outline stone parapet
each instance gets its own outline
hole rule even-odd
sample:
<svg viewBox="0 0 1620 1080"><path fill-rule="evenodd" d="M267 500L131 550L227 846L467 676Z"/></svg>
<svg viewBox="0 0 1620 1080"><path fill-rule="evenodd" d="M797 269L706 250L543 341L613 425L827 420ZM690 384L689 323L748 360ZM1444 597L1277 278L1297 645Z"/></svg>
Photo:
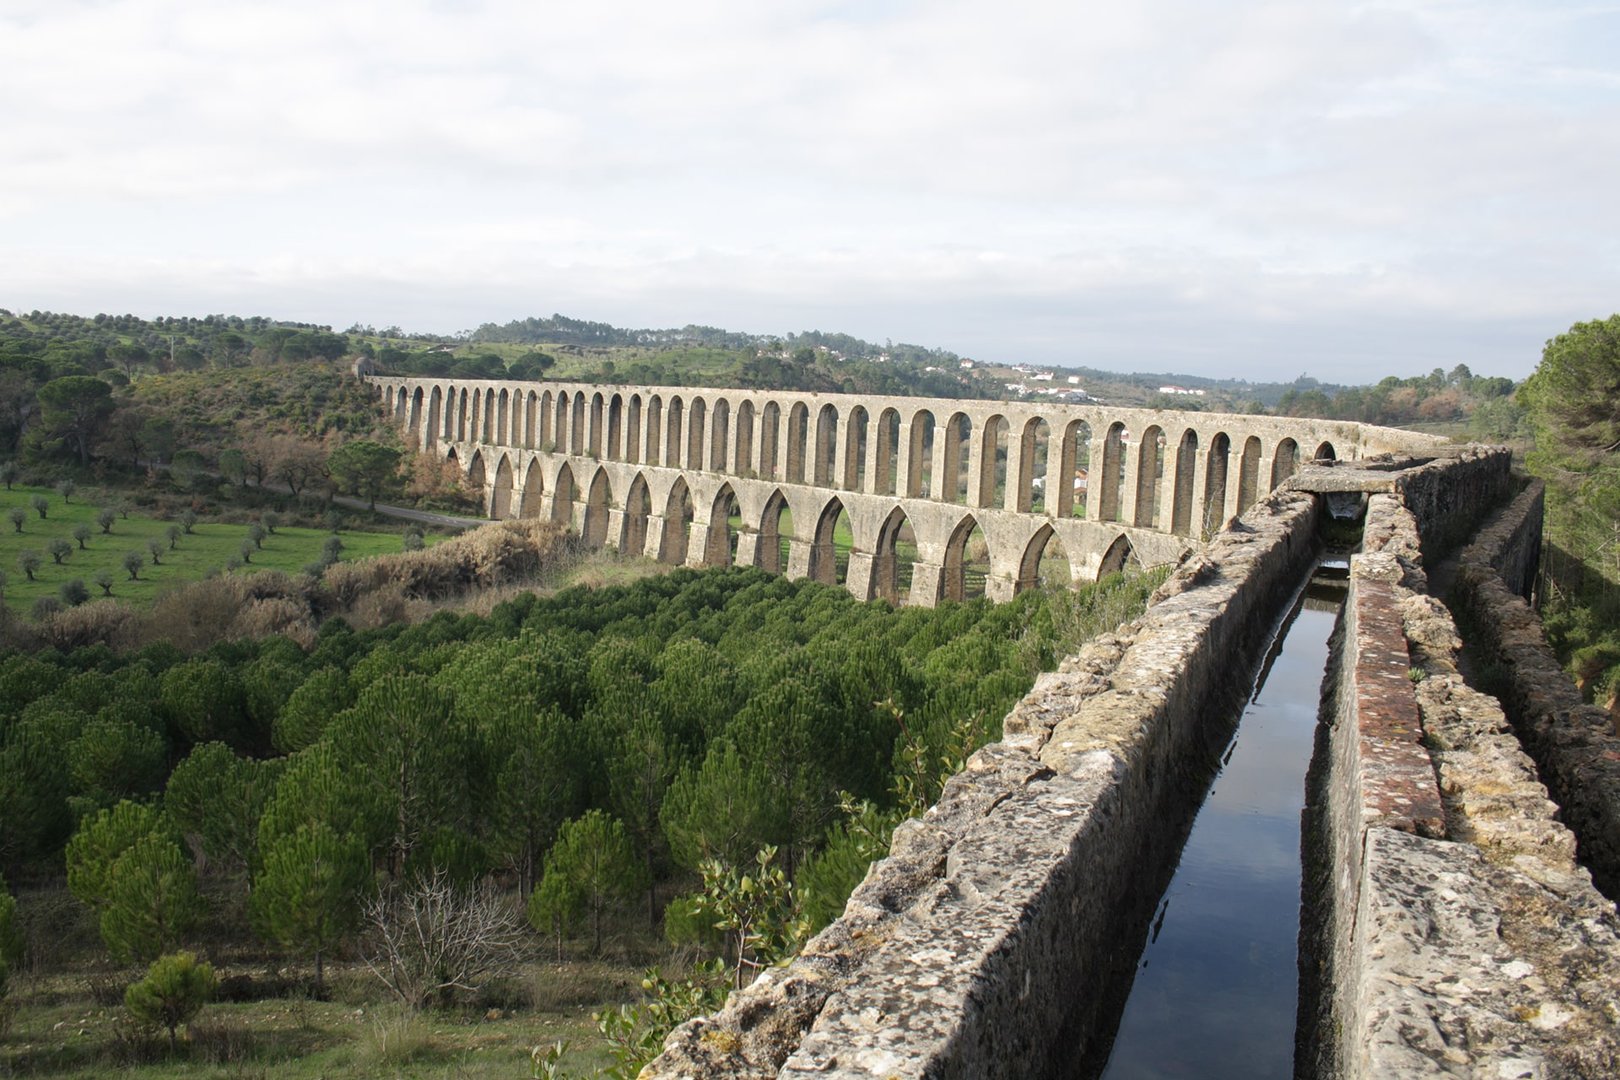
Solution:
<svg viewBox="0 0 1620 1080"><path fill-rule="evenodd" d="M1294 588L1313 554L1317 505L1311 496L1279 491L1174 572L1141 620L1093 642L1036 686L1005 720L1005 739L977 752L928 813L897 828L889 857L875 864L840 918L808 944L798 959L733 995L720 1013L677 1028L644 1077L1023 1077L1102 1053L1122 982L1132 967L1173 855L1222 744L1216 688L1230 683L1261 644L1282 599Z"/></svg>
<svg viewBox="0 0 1620 1080"><path fill-rule="evenodd" d="M1620 984L1620 920L1574 857L1575 843L1495 700L1467 685L1457 669L1461 641L1444 606L1423 592L1421 513L1445 530L1452 512L1425 495L1415 514L1398 497L1434 485L1397 486L1397 494L1371 496L1363 554L1353 557L1346 613L1330 678L1327 747L1313 765L1307 814L1306 918L1301 941L1302 998L1300 1076L1613 1076L1620 1065L1620 1016L1614 991Z"/></svg>

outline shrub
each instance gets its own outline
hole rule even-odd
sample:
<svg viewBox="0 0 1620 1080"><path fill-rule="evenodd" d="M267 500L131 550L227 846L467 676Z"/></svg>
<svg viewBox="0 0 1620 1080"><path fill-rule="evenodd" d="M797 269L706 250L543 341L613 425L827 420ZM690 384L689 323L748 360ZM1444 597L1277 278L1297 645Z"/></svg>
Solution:
<svg viewBox="0 0 1620 1080"><path fill-rule="evenodd" d="M324 562L335 563L339 560L344 549L344 545L341 536L333 535L326 538L322 546L321 558Z"/></svg>
<svg viewBox="0 0 1620 1080"><path fill-rule="evenodd" d="M247 531L248 540L250 541L255 549L262 548L263 540L267 534L264 526L261 523L255 522L249 525Z"/></svg>
<svg viewBox="0 0 1620 1080"><path fill-rule="evenodd" d="M152 964L145 978L129 987L124 996L125 1005L136 1021L146 1027L166 1027L171 1047L176 1044L176 1029L193 1018L212 995L217 983L212 966L206 962L199 962L191 952L180 951L162 956Z"/></svg>
<svg viewBox="0 0 1620 1080"><path fill-rule="evenodd" d="M281 523L279 515L273 511L266 511L261 518L264 527L268 534L274 535L277 527Z"/></svg>
<svg viewBox="0 0 1620 1080"><path fill-rule="evenodd" d="M90 599L89 590L82 579L75 578L63 583L59 589L59 594L63 602L70 607L76 607Z"/></svg>
<svg viewBox="0 0 1620 1080"><path fill-rule="evenodd" d="M63 603L54 596L41 596L35 600L31 610L31 616L37 622L43 622L63 610Z"/></svg>
<svg viewBox="0 0 1620 1080"><path fill-rule="evenodd" d="M403 550L407 552L424 550L425 544L424 536L421 531L414 529L404 532L403 541Z"/></svg>

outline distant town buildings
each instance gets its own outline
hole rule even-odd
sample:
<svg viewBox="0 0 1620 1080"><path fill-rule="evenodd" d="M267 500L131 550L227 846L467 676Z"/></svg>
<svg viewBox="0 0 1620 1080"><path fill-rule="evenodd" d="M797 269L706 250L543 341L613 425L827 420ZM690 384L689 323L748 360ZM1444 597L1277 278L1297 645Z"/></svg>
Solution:
<svg viewBox="0 0 1620 1080"><path fill-rule="evenodd" d="M1159 393L1165 395L1182 395L1204 397L1206 392L1202 389L1192 389L1176 386L1162 386L1157 389Z"/></svg>

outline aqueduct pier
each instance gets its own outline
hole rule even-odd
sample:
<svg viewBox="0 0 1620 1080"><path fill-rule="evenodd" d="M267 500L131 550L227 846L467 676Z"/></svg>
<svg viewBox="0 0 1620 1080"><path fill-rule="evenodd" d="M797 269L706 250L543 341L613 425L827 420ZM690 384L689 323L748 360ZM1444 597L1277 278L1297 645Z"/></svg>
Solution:
<svg viewBox="0 0 1620 1080"><path fill-rule="evenodd" d="M1431 447L1440 441L1417 433L1346 422L1036 402L1007 402L752 390L369 376L417 448L455 462L491 518L539 516L570 526L590 544L692 566L743 564L845 586L859 598L929 605L970 592L968 565L981 550L988 555L984 594L1001 600L1037 583L1055 559L1073 581L1088 581L1125 566L1170 563L1316 459L1355 460ZM834 536L842 516L851 536L847 564L838 558Z"/></svg>

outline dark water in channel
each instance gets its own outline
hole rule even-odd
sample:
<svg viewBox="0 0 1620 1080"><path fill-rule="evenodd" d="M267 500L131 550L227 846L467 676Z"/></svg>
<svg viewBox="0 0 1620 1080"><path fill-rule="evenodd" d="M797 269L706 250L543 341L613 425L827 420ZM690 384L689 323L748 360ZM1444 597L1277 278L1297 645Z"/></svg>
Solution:
<svg viewBox="0 0 1620 1080"><path fill-rule="evenodd" d="M1297 958L1300 894L1300 820L1330 636L1338 615L1338 602L1313 598L1313 592L1280 631L1280 648L1270 654L1205 804L1200 809L1159 909L1137 970L1103 1077L1107 1080L1150 1078L1288 1078L1292 1077L1298 979Z"/></svg>

